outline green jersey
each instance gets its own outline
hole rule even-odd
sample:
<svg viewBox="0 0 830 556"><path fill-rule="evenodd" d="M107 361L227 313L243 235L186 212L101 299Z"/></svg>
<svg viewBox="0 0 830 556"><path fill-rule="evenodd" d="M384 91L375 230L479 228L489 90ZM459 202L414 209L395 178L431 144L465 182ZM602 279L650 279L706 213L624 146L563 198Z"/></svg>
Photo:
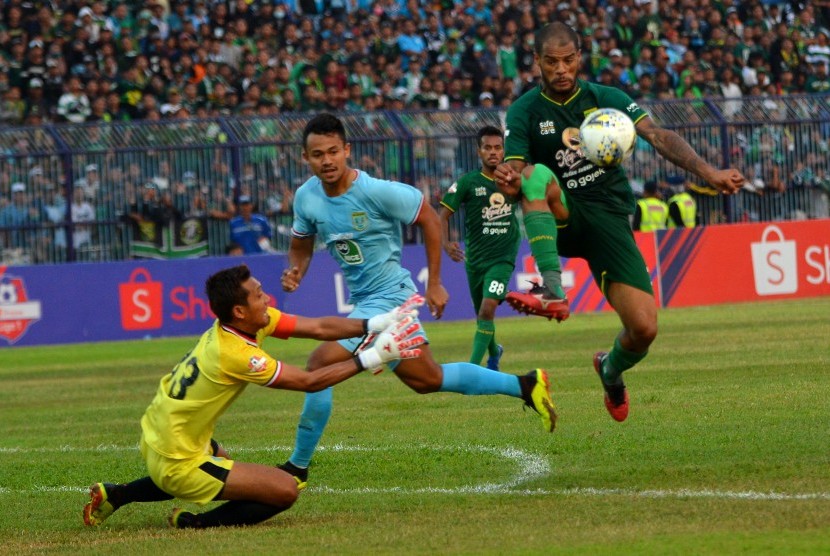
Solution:
<svg viewBox="0 0 830 556"><path fill-rule="evenodd" d="M463 204L465 208L465 227L466 267L476 269L486 268L500 261L514 263L517 255L520 239L520 234L516 211L516 205L508 201L495 185L494 180L484 175L478 170L466 174L453 183L440 203L455 214Z"/></svg>
<svg viewBox="0 0 830 556"><path fill-rule="evenodd" d="M624 170L621 166L601 168L595 165L577 151L567 147L563 141L563 132L568 128L578 128L588 114L600 108L616 108L629 116L636 123L648 115L639 105L621 90L584 81L578 79L576 92L564 103L554 101L543 94L540 86L532 89L513 102L507 111L505 138L505 160L522 160L531 164L540 163L549 167L557 177L569 203L595 206L613 213L634 214L635 199Z"/></svg>

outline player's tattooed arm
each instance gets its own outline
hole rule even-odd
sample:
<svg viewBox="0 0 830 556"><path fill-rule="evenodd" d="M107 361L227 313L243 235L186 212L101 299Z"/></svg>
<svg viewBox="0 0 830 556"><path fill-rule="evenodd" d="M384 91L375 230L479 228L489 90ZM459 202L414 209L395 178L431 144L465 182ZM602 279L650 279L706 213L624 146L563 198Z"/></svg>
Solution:
<svg viewBox="0 0 830 556"><path fill-rule="evenodd" d="M700 157L690 145L674 131L658 127L649 117L645 117L636 124L637 133L648 142L664 157L678 166L696 175L718 189L725 194L733 194L740 190L746 182L745 177L735 168L719 169L712 166Z"/></svg>

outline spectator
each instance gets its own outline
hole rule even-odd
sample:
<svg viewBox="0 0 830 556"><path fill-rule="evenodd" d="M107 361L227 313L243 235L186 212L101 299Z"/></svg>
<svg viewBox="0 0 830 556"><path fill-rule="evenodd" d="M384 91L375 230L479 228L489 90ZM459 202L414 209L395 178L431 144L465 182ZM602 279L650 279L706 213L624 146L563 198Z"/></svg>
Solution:
<svg viewBox="0 0 830 556"><path fill-rule="evenodd" d="M6 62L0 74L0 92L8 105L16 104L15 94L27 105L22 117L10 109L3 112L7 119L20 123L33 111L31 122L48 121L72 122L153 119L169 114L164 105L174 106L164 91L179 88L181 102L190 115L230 114L251 103L257 108L263 97L284 107L281 111L316 110L326 106L355 109L381 109L373 90L382 83L408 88L407 107L420 107L413 100L420 90L419 80L430 76L433 90L443 87L451 98L455 92L448 86L463 62L471 79L459 88L464 101L453 97L450 106L473 106L483 91L494 93L495 104L508 105L513 96L484 85L488 77L512 80L517 94L534 84L533 31L553 17L576 22L600 61L607 59L611 74L604 77L641 98L650 96L630 75L669 73L669 83L661 76L655 77L657 98L672 98L679 84L676 74L704 61L713 66L715 79L706 78L701 94L716 93L729 82L721 77L726 64L743 77L743 93L783 94L803 90L817 58L830 63L826 12L809 5L762 2L722 6L700 1L677 7L645 0L623 3L573 3L556 6L537 4L532 11L520 9L519 2L495 3L471 0L456 10L446 8L428 13L416 0L376 2L369 17L342 0L303 2L308 11L281 1L273 6L244 2L171 2L152 0L146 3L85 2L56 16L47 4L35 10L13 1L4 11L4 39L0 39L0 55ZM331 59L350 68L349 85L359 80L363 94L347 93L339 73L329 82L330 71L319 77L318 92L307 93L302 68L310 64L322 70ZM116 106L109 83L117 87L119 101ZM408 66L416 59L421 62L420 72ZM225 90L213 93L220 80ZM98 97L107 97L106 107L102 107ZM750 63L750 54L763 59ZM156 99L141 102L147 94Z"/></svg>
<svg viewBox="0 0 830 556"><path fill-rule="evenodd" d="M808 93L825 93L830 91L830 76L828 76L828 66L824 61L820 60L813 63L812 72L806 77L805 90Z"/></svg>
<svg viewBox="0 0 830 556"><path fill-rule="evenodd" d="M66 218L67 203L61 189L55 187L54 184L49 183L44 186L44 196L43 211L44 221L55 226L53 229L46 232L48 234L46 244L51 245L58 251L59 258L63 258L63 253L67 247L64 225Z"/></svg>
<svg viewBox="0 0 830 556"><path fill-rule="evenodd" d="M21 182L11 184L11 200L0 212L0 227L15 228L8 233L7 247L18 248L25 248L30 247L27 238L35 232L24 227L39 223L41 219L41 214L30 201L25 184Z"/></svg>
<svg viewBox="0 0 830 556"><path fill-rule="evenodd" d="M255 213L251 197L247 195L241 195L238 200L239 214L230 220L229 224L230 232L230 240L240 245L245 254L253 254L269 252L273 252L273 247L271 246L272 230L267 218L263 214Z"/></svg>
<svg viewBox="0 0 830 556"><path fill-rule="evenodd" d="M75 188L73 192L73 198L70 209L73 226L73 247L77 249L90 246L92 243L92 227L87 223L94 222L96 218L95 211L88 199L83 188Z"/></svg>
<svg viewBox="0 0 830 556"><path fill-rule="evenodd" d="M26 109L26 104L21 98L21 92L20 88L16 86L12 86L6 91L0 104L0 124L4 124L10 126L18 125L22 123Z"/></svg>
<svg viewBox="0 0 830 556"><path fill-rule="evenodd" d="M662 199L658 189L657 181L651 180L644 184L642 198L637 201L632 223L632 229L636 231L652 231L666 229L667 221L669 210L667 205Z"/></svg>
<svg viewBox="0 0 830 556"><path fill-rule="evenodd" d="M698 224L697 206L695 201L690 193L685 180L680 179L675 183L670 185L668 191L671 195L667 201L668 209L668 216L666 224L669 229L679 227L693 228Z"/></svg>
<svg viewBox="0 0 830 556"><path fill-rule="evenodd" d="M66 86L66 91L60 98L58 102L57 113L62 121L74 123L84 123L91 113L90 103L88 97L84 92L80 78L76 76L73 76L68 79Z"/></svg>

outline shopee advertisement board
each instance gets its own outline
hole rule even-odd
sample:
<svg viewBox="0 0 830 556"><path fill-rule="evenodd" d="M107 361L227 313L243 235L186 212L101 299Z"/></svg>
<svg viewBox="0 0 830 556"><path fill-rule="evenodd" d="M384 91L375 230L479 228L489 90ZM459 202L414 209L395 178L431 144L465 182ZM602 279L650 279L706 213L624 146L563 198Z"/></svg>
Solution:
<svg viewBox="0 0 830 556"><path fill-rule="evenodd" d="M683 230L662 231L657 233L658 255L664 306L677 307L785 298L800 298L830 295L830 219L802 221L712 226Z"/></svg>
<svg viewBox="0 0 830 556"><path fill-rule="evenodd" d="M341 270L326 252L317 252L298 291L287 295L280 290L280 274L287 264L285 255L204 258L173 261L135 261L111 263L0 267L0 347L72 343L200 334L214 320L204 293L204 280L213 272L241 262L248 264L278 308L307 316L344 315L352 310ZM650 273L660 306L676 307L759 300L830 295L830 219L813 221L725 225L634 234ZM574 313L611 309L596 286L584 260L563 258L563 281ZM451 297L442 320L475 319L464 266L443 256L442 280ZM402 262L411 272L420 291L424 291L427 278L425 250L422 245L405 245ZM538 276L527 242L521 246L510 289L528 289L528 281ZM500 316L516 315L505 303L497 309ZM432 321L428 311L422 310L422 319Z"/></svg>
<svg viewBox="0 0 830 556"><path fill-rule="evenodd" d="M205 279L212 273L243 261L249 265L277 306L283 294L279 286L279 274L284 264L279 258L262 256L235 258L204 258L179 261L141 261L87 264L73 264L18 267L0 267L0 346L55 344L201 334L214 319L204 292Z"/></svg>

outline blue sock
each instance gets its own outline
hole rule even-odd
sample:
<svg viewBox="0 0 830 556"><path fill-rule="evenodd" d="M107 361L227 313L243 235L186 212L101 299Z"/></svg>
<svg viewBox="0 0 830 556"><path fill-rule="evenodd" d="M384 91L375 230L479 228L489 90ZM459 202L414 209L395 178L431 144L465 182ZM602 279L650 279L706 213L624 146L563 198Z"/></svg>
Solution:
<svg viewBox="0 0 830 556"><path fill-rule="evenodd" d="M441 387L439 391L460 393L466 395L485 395L500 394L521 398L521 388L519 383L518 376L491 370L471 363L459 362L441 365L443 372L443 378Z"/></svg>
<svg viewBox="0 0 830 556"><path fill-rule="evenodd" d="M297 430L294 451L289 460L294 465L301 468L307 468L319 442L331 413L333 401L333 388L329 387L321 391L306 394L303 408Z"/></svg>

